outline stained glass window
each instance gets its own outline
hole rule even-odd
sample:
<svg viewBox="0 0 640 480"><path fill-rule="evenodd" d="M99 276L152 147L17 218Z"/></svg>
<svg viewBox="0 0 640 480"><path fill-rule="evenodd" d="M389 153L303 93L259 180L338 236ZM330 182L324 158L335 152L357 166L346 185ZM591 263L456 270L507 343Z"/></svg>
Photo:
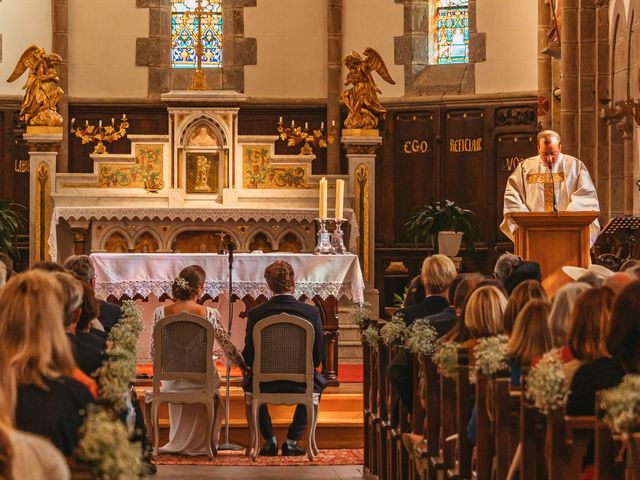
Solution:
<svg viewBox="0 0 640 480"><path fill-rule="evenodd" d="M222 67L222 0L172 0L172 13L171 22L172 36L171 65L175 68L197 68L197 58L196 49L199 37L202 41L203 51L201 62L202 67Z"/></svg>
<svg viewBox="0 0 640 480"><path fill-rule="evenodd" d="M432 18L432 44L430 54L430 64L441 64L464 63L468 62L469 23L468 0L435 0Z"/></svg>

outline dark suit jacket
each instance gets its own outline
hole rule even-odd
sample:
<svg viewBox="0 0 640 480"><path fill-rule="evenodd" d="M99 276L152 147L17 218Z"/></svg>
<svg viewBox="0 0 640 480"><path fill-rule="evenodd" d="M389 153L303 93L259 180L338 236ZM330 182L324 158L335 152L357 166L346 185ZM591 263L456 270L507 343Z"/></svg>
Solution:
<svg viewBox="0 0 640 480"><path fill-rule="evenodd" d="M119 305L108 302L102 300L98 300L99 306L99 314L98 319L106 330L104 331L108 334L112 327L119 321L121 314L121 309Z"/></svg>
<svg viewBox="0 0 640 480"><path fill-rule="evenodd" d="M456 311L454 307L449 306L441 312L427 317L427 319L435 329L437 333L438 338L442 337L451 330L456 323L457 319Z"/></svg>
<svg viewBox="0 0 640 480"><path fill-rule="evenodd" d="M91 345L80 340L75 334L67 333L69 339L72 347L74 358L78 367L86 374L90 376L101 366L105 358L105 352Z"/></svg>
<svg viewBox="0 0 640 480"><path fill-rule="evenodd" d="M325 361L325 351L322 324L318 308L297 300L291 295L275 295L268 301L249 310L245 338L245 346L243 352L243 357L247 366L253 366L254 357L253 330L257 322L265 318L282 313L286 313L300 317L307 320L314 326L315 338L313 349L314 366L317 367ZM299 392L301 387L304 392L304 385L294 382L279 381L275 382L262 382L261 387L261 392L274 393ZM319 394L326 387L327 381L322 374L314 372L314 391ZM246 391L252 391L252 375L248 374L243 380L243 386Z"/></svg>
<svg viewBox="0 0 640 480"><path fill-rule="evenodd" d="M96 330L90 330L89 332L85 332L77 331L76 334L77 339L82 342L90 345L99 350L104 351L106 348L106 336L100 335L96 333L95 334ZM99 333L104 334L104 331Z"/></svg>
<svg viewBox="0 0 640 480"><path fill-rule="evenodd" d="M437 295L431 295L421 302L402 309L397 313L402 315L407 326L410 326L415 319L428 317L432 315L438 314L450 306L448 300L444 297Z"/></svg>

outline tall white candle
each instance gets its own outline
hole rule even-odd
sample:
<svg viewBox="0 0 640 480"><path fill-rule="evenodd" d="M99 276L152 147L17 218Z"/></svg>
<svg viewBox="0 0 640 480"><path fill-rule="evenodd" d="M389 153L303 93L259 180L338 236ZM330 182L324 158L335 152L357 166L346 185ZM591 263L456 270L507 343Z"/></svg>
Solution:
<svg viewBox="0 0 640 480"><path fill-rule="evenodd" d="M323 220L327 218L327 181L324 176L319 183L319 192L320 190L319 197L319 218Z"/></svg>
<svg viewBox="0 0 640 480"><path fill-rule="evenodd" d="M343 219L344 201L344 180L338 179L336 182L336 190L335 213L335 219L339 220Z"/></svg>

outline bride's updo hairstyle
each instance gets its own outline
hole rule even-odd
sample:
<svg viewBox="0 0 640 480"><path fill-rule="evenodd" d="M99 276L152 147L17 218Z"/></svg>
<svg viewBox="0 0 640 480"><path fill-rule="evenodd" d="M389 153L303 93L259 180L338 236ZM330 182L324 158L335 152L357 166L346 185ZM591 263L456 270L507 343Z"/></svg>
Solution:
<svg viewBox="0 0 640 480"><path fill-rule="evenodd" d="M172 286L172 294L175 299L180 300L188 300L194 297L197 289L203 287L206 276L204 269L197 265L192 265L183 269L175 279Z"/></svg>

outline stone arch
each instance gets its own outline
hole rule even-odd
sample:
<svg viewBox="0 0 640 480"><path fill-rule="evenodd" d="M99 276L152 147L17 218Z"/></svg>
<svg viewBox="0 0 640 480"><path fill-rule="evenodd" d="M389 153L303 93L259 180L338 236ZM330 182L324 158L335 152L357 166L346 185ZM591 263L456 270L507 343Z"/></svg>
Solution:
<svg viewBox="0 0 640 480"><path fill-rule="evenodd" d="M100 246L100 250L106 251L110 253L125 253L133 250L134 246L129 233L122 226L115 226L104 232ZM123 249L115 249L116 245L120 245Z"/></svg>
<svg viewBox="0 0 640 480"><path fill-rule="evenodd" d="M223 249L228 242L226 239L224 242L216 240L217 233L225 233L226 237L231 238L234 243L241 244L240 239L233 231L228 228L215 226L186 226L176 230L168 239L167 244L168 249L175 251L175 245L178 240L182 240L192 236L192 247L188 253L217 253L219 247ZM204 252L202 249L204 242ZM187 253L185 250L179 250ZM218 248L214 248L216 245Z"/></svg>
<svg viewBox="0 0 640 480"><path fill-rule="evenodd" d="M192 135L203 125L211 128L214 135L218 141L217 148L223 148L229 146L231 137L231 133L220 119L206 113L198 113L187 117L181 124L177 133L177 138L179 139L178 148L184 148L188 146L188 142Z"/></svg>
<svg viewBox="0 0 640 480"><path fill-rule="evenodd" d="M310 251L311 249L305 240L304 236L300 235L300 233L295 229L290 228L286 229L278 235L276 239L276 243L278 251L288 251L298 253L301 251ZM288 239L290 236L294 236L297 241L300 245L300 250L298 251L291 249L287 248L283 249L283 246L294 242L289 242Z"/></svg>
<svg viewBox="0 0 640 480"><path fill-rule="evenodd" d="M255 249L252 245L258 236L262 235L270 245L271 251L277 251L277 242L273 235L270 231L265 228L259 226L253 228L250 233L247 237L245 241L244 248L245 251L251 251Z"/></svg>
<svg viewBox="0 0 640 480"><path fill-rule="evenodd" d="M137 253L154 253L163 248L163 244L162 240L158 234L152 229L142 229L133 239L133 250ZM151 249L144 248L151 243Z"/></svg>

